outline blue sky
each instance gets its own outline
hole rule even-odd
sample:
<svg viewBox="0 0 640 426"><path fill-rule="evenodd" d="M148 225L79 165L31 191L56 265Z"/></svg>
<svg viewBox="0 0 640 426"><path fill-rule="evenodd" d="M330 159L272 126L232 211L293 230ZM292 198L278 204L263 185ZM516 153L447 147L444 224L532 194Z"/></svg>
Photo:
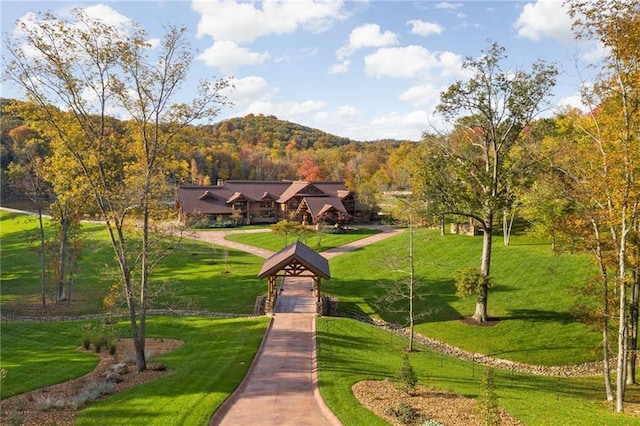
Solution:
<svg viewBox="0 0 640 426"><path fill-rule="evenodd" d="M117 25L126 25L129 20L140 23L152 37L160 38L167 23L188 26L190 41L196 56L190 77L194 83L200 79L233 76L236 89L225 94L236 105L222 111L217 120L254 113L268 114L356 140L371 140L387 138L419 140L422 132L443 129L441 120L433 111L439 100L439 94L457 79L467 79L460 63L468 56L477 57L488 45L487 40L496 41L507 49L508 58L505 66L511 69L528 69L537 58L555 62L561 70L547 116L559 105L579 105L579 87L588 80L587 65L599 57L597 46L575 41L561 0L444 2L440 1L333 1L296 0L252 2L200 0L188 1L9 1L0 2L2 32L11 33L16 21L29 12L51 11L64 16L72 7L84 7L91 14ZM18 89L4 82L0 93L4 97L21 97ZM185 99L192 97L190 83L182 88Z"/></svg>

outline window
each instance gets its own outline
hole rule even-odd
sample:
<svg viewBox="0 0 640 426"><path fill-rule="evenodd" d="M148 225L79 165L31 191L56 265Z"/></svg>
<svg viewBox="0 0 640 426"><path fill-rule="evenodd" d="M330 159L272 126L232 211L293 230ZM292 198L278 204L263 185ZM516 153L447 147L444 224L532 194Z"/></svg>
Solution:
<svg viewBox="0 0 640 426"><path fill-rule="evenodd" d="M273 201L261 201L260 204L260 208L272 208L273 206Z"/></svg>

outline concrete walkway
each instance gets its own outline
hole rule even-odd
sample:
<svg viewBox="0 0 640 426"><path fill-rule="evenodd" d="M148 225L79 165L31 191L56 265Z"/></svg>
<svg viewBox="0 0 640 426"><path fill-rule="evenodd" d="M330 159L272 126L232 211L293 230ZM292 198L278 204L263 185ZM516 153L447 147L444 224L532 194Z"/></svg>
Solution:
<svg viewBox="0 0 640 426"><path fill-rule="evenodd" d="M284 290L279 297L276 306L276 313L249 373L239 388L215 413L210 424L235 426L252 425L285 425L330 426L341 425L340 421L333 415L320 396L317 387L317 374L315 330L315 300L313 296L311 279L287 277L284 286Z"/></svg>
<svg viewBox="0 0 640 426"><path fill-rule="evenodd" d="M267 258L275 253L268 250L245 244L227 240L226 237L233 234L271 232L269 229L252 229L250 230L210 231L197 231L193 230L183 233L184 237L198 240L225 247L231 248L250 253L262 258ZM353 251L382 240L397 234L403 232L403 229L380 226L372 226L371 228L379 229L381 232L341 246L330 249L320 253L324 257L329 259L343 253Z"/></svg>
<svg viewBox="0 0 640 426"><path fill-rule="evenodd" d="M198 231L192 230L183 232L184 238L189 238L229 248L235 249L249 253L265 259L274 254L274 252L249 245L227 240L226 237L233 234L253 233L270 232L270 229L263 229L240 230L224 231Z"/></svg>

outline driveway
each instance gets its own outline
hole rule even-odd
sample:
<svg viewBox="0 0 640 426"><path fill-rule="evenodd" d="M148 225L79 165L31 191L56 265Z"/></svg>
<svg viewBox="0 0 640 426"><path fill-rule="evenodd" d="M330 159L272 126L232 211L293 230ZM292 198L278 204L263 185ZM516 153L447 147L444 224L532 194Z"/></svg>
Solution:
<svg viewBox="0 0 640 426"><path fill-rule="evenodd" d="M317 373L315 319L315 298L312 291L313 283L310 277L286 277L276 303L275 312L263 341L246 377L238 388L213 415L210 425L249 426L259 425L270 426L293 425L318 426L336 426L342 424L322 400L317 385ZM183 235L217 245L245 251L266 259L275 253L270 251L239 243L229 241L224 238L232 233L266 232L270 230L257 229L242 231L192 231ZM321 253L326 259L361 248L397 234L403 230L382 227L380 233Z"/></svg>
<svg viewBox="0 0 640 426"><path fill-rule="evenodd" d="M250 426L257 425L273 426L280 425L333 426L342 424L324 403L317 388L317 373L315 327L315 299L312 295L312 279L287 277L284 284L285 288L277 300L276 311L264 340L246 378L236 392L215 412L210 425Z"/></svg>

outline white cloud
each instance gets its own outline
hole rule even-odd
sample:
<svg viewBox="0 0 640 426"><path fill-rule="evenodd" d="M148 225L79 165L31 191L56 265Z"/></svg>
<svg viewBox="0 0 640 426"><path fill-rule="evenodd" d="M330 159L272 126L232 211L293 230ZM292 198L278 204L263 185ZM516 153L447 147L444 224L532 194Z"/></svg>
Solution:
<svg viewBox="0 0 640 426"><path fill-rule="evenodd" d="M379 47L392 46L398 44L397 35L390 31L381 32L380 26L376 24L364 24L364 25L357 27L351 31L347 44L338 50L337 55L338 58L343 58L362 48L371 47Z"/></svg>
<svg viewBox="0 0 640 426"><path fill-rule="evenodd" d="M435 104L439 102L441 90L433 85L431 84L422 84L424 85L414 86L405 91L399 96L399 100L410 102L415 106L429 104Z"/></svg>
<svg viewBox="0 0 640 426"><path fill-rule="evenodd" d="M335 125L335 124L342 125L356 122L360 114L359 110L355 107L350 105L344 105L330 111L320 111L314 115L314 121L324 126Z"/></svg>
<svg viewBox="0 0 640 426"><path fill-rule="evenodd" d="M345 60L340 63L334 64L330 66L329 70L329 74L336 74L345 73L349 70L351 62L350 60Z"/></svg>
<svg viewBox="0 0 640 426"><path fill-rule="evenodd" d="M313 32L319 32L327 30L334 21L343 19L342 9L344 5L342 1L317 1L313 0L281 1L275 0L262 2L262 9L256 7L256 3L251 2L212 0L192 0L192 9L201 15L196 34L200 37L208 35L217 40L225 40L240 43L250 42L264 36L291 33L301 28Z"/></svg>
<svg viewBox="0 0 640 426"><path fill-rule="evenodd" d="M237 108L245 108L253 102L260 101L268 101L277 91L277 89L270 87L268 83L264 78L256 76L249 76L243 78L233 79L233 86L224 90L222 94L228 98Z"/></svg>
<svg viewBox="0 0 640 426"><path fill-rule="evenodd" d="M372 54L368 55L364 58L366 75L381 77L411 78L438 65L438 61L433 53L421 46L411 45L411 46L392 48L382 48Z"/></svg>
<svg viewBox="0 0 640 426"><path fill-rule="evenodd" d="M437 23L432 22L428 22L420 20L411 20L407 22L407 25L411 25L411 33L416 35L427 36L434 34L440 34L444 31L444 27Z"/></svg>
<svg viewBox="0 0 640 426"><path fill-rule="evenodd" d="M536 41L546 37L552 38L564 42L570 42L574 40L574 36L571 29L571 21L563 2L558 0L538 0L534 3L528 3L524 7L514 26L518 31L518 36Z"/></svg>
<svg viewBox="0 0 640 426"><path fill-rule="evenodd" d="M447 51L445 51L440 53L438 57L440 66L442 69L441 76L449 78L453 78L465 80L472 76L472 71L463 67L464 58L460 55Z"/></svg>
<svg viewBox="0 0 640 426"><path fill-rule="evenodd" d="M559 100L555 109L556 112L564 110L571 108L575 108L579 109L584 112L590 111L587 105L585 105L580 95L577 94L575 95L568 96Z"/></svg>
<svg viewBox="0 0 640 426"><path fill-rule="evenodd" d="M590 50L588 50L579 56L587 62L593 64L597 63L601 61L608 55L611 53L609 48L599 43L595 43L591 45Z"/></svg>
<svg viewBox="0 0 640 426"><path fill-rule="evenodd" d="M215 43L200 54L197 58L203 61L206 65L219 68L223 73L230 74L237 68L244 65L253 65L263 63L269 59L269 54L252 52L248 48L242 47L231 41L220 41Z"/></svg>
<svg viewBox="0 0 640 426"><path fill-rule="evenodd" d="M98 4L83 8L88 17L105 23L105 24L119 28L124 28L130 26L132 23L129 18L121 14L109 6L102 4Z"/></svg>
<svg viewBox="0 0 640 426"><path fill-rule="evenodd" d="M246 108L242 115L245 115L251 113L257 114L261 113L267 115L274 115L281 119L294 121L303 115L316 112L326 107L327 103L323 101L318 101L309 100L301 102L288 101L277 103L269 101L260 101L254 102Z"/></svg>
<svg viewBox="0 0 640 426"><path fill-rule="evenodd" d="M437 10L438 9L451 10L459 9L458 8L462 7L462 3L453 3L445 2L441 2L436 5Z"/></svg>
<svg viewBox="0 0 640 426"><path fill-rule="evenodd" d="M402 112L393 111L383 115L376 117L371 121L370 125L373 134L377 135L375 139L392 138L403 138L416 141L420 140L423 132L430 127L430 125L434 120L433 116L425 110L413 110L415 111Z"/></svg>

